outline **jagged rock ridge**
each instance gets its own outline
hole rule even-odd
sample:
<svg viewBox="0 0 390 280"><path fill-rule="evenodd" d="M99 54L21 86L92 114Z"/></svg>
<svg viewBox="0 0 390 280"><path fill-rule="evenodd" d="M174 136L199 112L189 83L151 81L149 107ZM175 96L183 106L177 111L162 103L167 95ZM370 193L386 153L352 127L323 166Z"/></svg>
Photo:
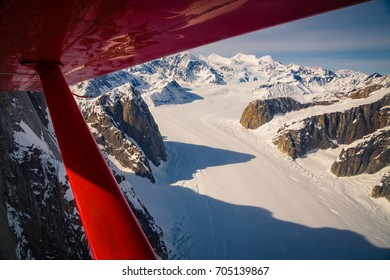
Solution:
<svg viewBox="0 0 390 280"><path fill-rule="evenodd" d="M110 91L116 87L120 86L126 83L131 83L131 85L135 87L138 86L143 86L148 85L146 81L141 77L136 76L126 71L119 71L94 78L90 80L84 81L71 86L72 91L76 92L78 95L91 98L100 96L102 94L106 93Z"/></svg>
<svg viewBox="0 0 390 280"><path fill-rule="evenodd" d="M384 175L379 183L373 187L373 189L371 193L371 196L374 198L378 198L383 197L387 199L390 203L390 172L388 172L388 173Z"/></svg>
<svg viewBox="0 0 390 280"><path fill-rule="evenodd" d="M166 57L148 62L138 66L133 67L129 69L130 73L139 76L147 75L147 79L153 76L157 76L161 80L165 80L167 79L185 82L189 82L200 81L204 83L222 84L226 83L222 74L211 66L204 60L189 53L182 53L175 55Z"/></svg>
<svg viewBox="0 0 390 280"><path fill-rule="evenodd" d="M312 149L319 148L324 149L335 146L334 140L341 144L349 144L358 139L390 124L389 114L388 113L390 101L390 95L388 94L380 100L371 104L367 104L352 108L343 112L334 112L321 115L312 116L293 124L283 127L278 131L278 135L274 138L273 142L281 150L293 158L302 156Z"/></svg>
<svg viewBox="0 0 390 280"><path fill-rule="evenodd" d="M365 137L358 143L349 148L342 149L338 158L331 167L331 170L335 175L340 177L345 176L352 176L365 173L371 174L375 173L390 164L390 130L382 130Z"/></svg>
<svg viewBox="0 0 390 280"><path fill-rule="evenodd" d="M15 93L1 92L0 97L0 155L1 159L0 178L0 259L86 259L90 258L87 242L76 210L74 201L69 193L69 184L65 176L65 172L49 120L46 112L46 108L42 93L35 93L19 92Z"/></svg>
<svg viewBox="0 0 390 280"><path fill-rule="evenodd" d="M272 120L275 114L284 114L291 111L295 110L299 110L311 106L311 104L302 104L296 101L290 97L280 97L278 98L262 100L257 100L250 102L248 106L245 109L241 117L240 122L243 127L250 129L256 129L262 125Z"/></svg>
<svg viewBox="0 0 390 280"><path fill-rule="evenodd" d="M355 99L367 98L371 93L383 88L383 86L378 84L374 84L357 90L350 93L349 96L350 98Z"/></svg>
<svg viewBox="0 0 390 280"><path fill-rule="evenodd" d="M151 171L148 163L142 155L143 153L154 165L158 166L161 160L164 161L167 159L166 153L162 138L157 126L147 106L143 100L139 92L135 90L129 83L116 88L112 91L102 95L95 100L79 103L84 116L91 127L97 129L92 131L100 143L106 143L105 148L109 154L114 155L117 160L125 167L136 170L137 167L133 168L132 165L142 164L138 170L148 178ZM124 143L131 148L126 149L129 154L123 154Z"/></svg>

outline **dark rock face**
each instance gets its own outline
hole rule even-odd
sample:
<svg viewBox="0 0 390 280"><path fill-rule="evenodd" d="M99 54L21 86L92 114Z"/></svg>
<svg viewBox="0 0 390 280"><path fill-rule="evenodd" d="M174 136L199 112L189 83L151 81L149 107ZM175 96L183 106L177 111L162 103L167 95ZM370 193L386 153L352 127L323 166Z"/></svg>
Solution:
<svg viewBox="0 0 390 280"><path fill-rule="evenodd" d="M383 197L387 199L390 203L390 172L389 172L383 176L379 184L375 186L374 187L372 191L371 196L374 198L378 198Z"/></svg>
<svg viewBox="0 0 390 280"><path fill-rule="evenodd" d="M120 125L107 114L106 111L110 112L109 107L105 108L105 99L102 105L102 99L97 99L91 107L91 112L87 111L84 111L84 115L88 124L91 128L92 133L96 141L104 152L109 155L113 155L115 158L122 166L131 170L137 175L148 178L154 182L154 178L149 165L148 159L140 149L131 141L129 136L119 129ZM103 108L100 110L96 110L96 107Z"/></svg>
<svg viewBox="0 0 390 280"><path fill-rule="evenodd" d="M165 161L167 157L161 134L147 106L143 100L139 92L130 87L123 86L115 89L115 91L109 95L103 95L98 98L93 106L82 111L87 121L93 127L97 128L97 130L102 136L113 148L107 148L113 150L121 146L127 137L134 139L145 154L147 158L157 166L159 165L161 160ZM120 161L125 162L126 160L117 153L116 158ZM147 161L143 161L146 166ZM134 152L136 147L133 147Z"/></svg>
<svg viewBox="0 0 390 280"><path fill-rule="evenodd" d="M1 164L0 173L0 259L86 259L90 258L88 245L75 206L74 200L69 198L69 185L66 179L64 169L54 136L50 127L43 95L38 93L19 92L15 93L1 92L0 97L0 160Z"/></svg>
<svg viewBox="0 0 390 280"><path fill-rule="evenodd" d="M343 112L334 112L321 115L313 116L301 121L298 129L292 128L288 126L279 129L278 134L272 142L282 151L286 153L293 158L296 158L303 155L310 150L317 148L325 149L334 146L333 140L340 144L349 144L358 139L390 124L389 109L390 99L390 95L387 95L380 100L376 102L352 108Z"/></svg>
<svg viewBox="0 0 390 280"><path fill-rule="evenodd" d="M350 94L349 95L350 98L355 99L367 98L370 94L371 93L375 91L380 90L383 86L378 84L375 84L368 86L355 91Z"/></svg>
<svg viewBox="0 0 390 280"><path fill-rule="evenodd" d="M368 76L366 80L369 80L374 78L378 78L382 77L382 75L378 73L376 73L376 72Z"/></svg>
<svg viewBox="0 0 390 280"><path fill-rule="evenodd" d="M336 148L337 144L333 141L322 126L323 118L312 117L303 121L303 127L299 129L290 129L284 130L284 127L279 131L277 136L273 139L273 143L282 151L290 156L294 159L300 157L304 155L309 151L318 148L323 149L332 148Z"/></svg>
<svg viewBox="0 0 390 280"><path fill-rule="evenodd" d="M280 98L261 100L257 100L250 102L244 111L241 117L240 122L243 127L250 129L257 129L257 128L273 119L274 115L280 113L286 113L295 110L300 110L306 108L310 106L310 104L302 104L289 97L278 97Z"/></svg>
<svg viewBox="0 0 390 280"><path fill-rule="evenodd" d="M345 176L352 176L364 173L373 174L390 164L390 151L388 147L390 146L390 130L386 130L384 131L380 131L365 141L358 143L356 146L347 148L342 150L337 161L333 163L331 170L335 175L340 177Z"/></svg>

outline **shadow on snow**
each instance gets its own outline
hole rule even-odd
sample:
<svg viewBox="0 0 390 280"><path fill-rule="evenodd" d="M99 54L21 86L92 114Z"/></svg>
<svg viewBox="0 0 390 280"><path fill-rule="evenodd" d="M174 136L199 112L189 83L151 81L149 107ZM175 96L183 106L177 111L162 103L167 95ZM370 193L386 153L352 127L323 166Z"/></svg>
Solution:
<svg viewBox="0 0 390 280"><path fill-rule="evenodd" d="M167 166L167 174L158 180L157 185L141 183L142 179L131 176L133 185L137 193L148 202L147 207L156 218L156 222L162 219L160 224L166 232L167 241L173 245L173 250L169 257L175 259L322 259L390 259L390 250L377 247L368 242L363 236L351 231L324 227L320 228L313 228L299 224L276 219L268 210L258 207L230 204L195 192L187 188L175 186L176 181L191 179L197 171L210 167L247 162L255 157L251 155L198 145L165 141L169 156ZM169 217L160 217L162 208ZM291 209L291 211L304 211L304 207L300 209Z"/></svg>
<svg viewBox="0 0 390 280"><path fill-rule="evenodd" d="M183 217L175 221L172 228L172 236L177 252L169 257L180 259L283 259L289 260L294 259L305 260L316 259L323 260L334 259L338 260L347 259L390 259L390 250L377 247L368 242L363 236L351 231L325 227L321 228L313 228L295 223L277 219L267 210L259 207L236 205L228 203L198 194L190 189L179 187L170 187L169 190L173 196L181 201L180 206L176 209Z"/></svg>
<svg viewBox="0 0 390 280"><path fill-rule="evenodd" d="M188 180L192 179L194 174L199 170L202 170L211 167L248 162L256 156L248 154L200 145L177 142L166 141L165 144L167 150L169 163L168 176L168 182L164 183L172 184L181 180Z"/></svg>

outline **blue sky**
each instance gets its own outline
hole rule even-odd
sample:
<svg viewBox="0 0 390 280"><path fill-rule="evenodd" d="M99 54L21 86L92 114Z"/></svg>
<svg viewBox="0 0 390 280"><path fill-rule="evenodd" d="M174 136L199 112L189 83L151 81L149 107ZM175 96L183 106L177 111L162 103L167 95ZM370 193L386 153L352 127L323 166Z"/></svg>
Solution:
<svg viewBox="0 0 390 280"><path fill-rule="evenodd" d="M390 74L390 0L374 0L369 2L335 11L296 21L255 32L191 50L193 53L207 55L214 53L229 57L234 55L238 52L260 56L270 54L274 59L284 63L293 63L308 66L321 66L334 71L340 69L351 69L370 74L376 72L383 74Z"/></svg>

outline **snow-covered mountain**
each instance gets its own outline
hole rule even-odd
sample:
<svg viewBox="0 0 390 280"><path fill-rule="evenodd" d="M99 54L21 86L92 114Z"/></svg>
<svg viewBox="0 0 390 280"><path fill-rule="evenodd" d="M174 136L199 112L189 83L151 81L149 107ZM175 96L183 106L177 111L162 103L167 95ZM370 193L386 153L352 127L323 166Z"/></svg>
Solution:
<svg viewBox="0 0 390 280"><path fill-rule="evenodd" d="M171 56L156 60L128 69L129 72L138 76L145 77L150 84L157 80L175 80L179 82L183 82L192 83L196 82L201 83L224 84L226 83L220 73L216 69L209 65L207 60L195 56L190 53L182 53L177 55Z"/></svg>
<svg viewBox="0 0 390 280"><path fill-rule="evenodd" d="M163 81L158 81L152 84L152 86L148 89L148 93L145 97L145 101L149 104L154 106L158 106L166 104L182 104L191 102L197 99L201 99L200 96L190 92L184 88L179 85L175 80L161 80Z"/></svg>
<svg viewBox="0 0 390 280"><path fill-rule="evenodd" d="M129 83L142 92L145 100L151 100L147 104L156 106L169 103L182 103L191 101L198 98L190 91L196 87L211 85L239 86L249 94L253 93L259 98L292 97L300 102L323 101L334 101L356 90L372 84L386 85L390 83L390 79L388 75L384 77L376 73L369 75L351 70L339 70L334 72L320 67L308 67L291 64L284 64L275 60L270 56L257 57L253 55L238 54L229 58L223 57L213 53L207 57L201 56L197 57L186 52L156 60L82 83L71 88L77 94L85 96L96 96L99 92L104 93L124 83Z"/></svg>

